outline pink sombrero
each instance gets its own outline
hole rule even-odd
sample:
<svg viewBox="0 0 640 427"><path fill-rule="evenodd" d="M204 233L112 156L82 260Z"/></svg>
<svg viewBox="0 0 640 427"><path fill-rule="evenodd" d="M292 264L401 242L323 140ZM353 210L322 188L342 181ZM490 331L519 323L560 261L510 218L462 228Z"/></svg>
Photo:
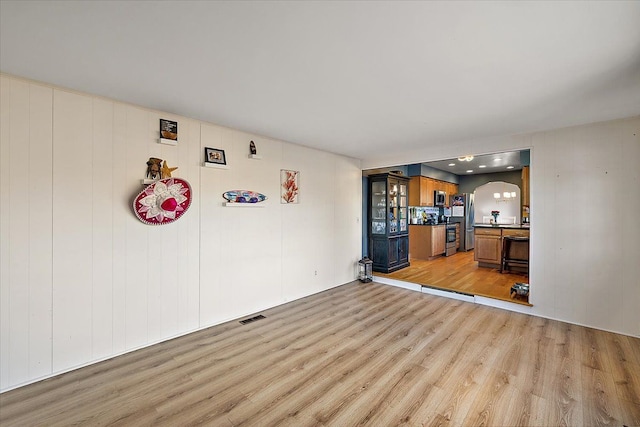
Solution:
<svg viewBox="0 0 640 427"><path fill-rule="evenodd" d="M165 178L157 181L149 185L137 195L133 203L134 212L139 219L143 222L150 225L161 225L173 222L180 218L189 208L191 201L191 187L187 181L177 178Z"/></svg>

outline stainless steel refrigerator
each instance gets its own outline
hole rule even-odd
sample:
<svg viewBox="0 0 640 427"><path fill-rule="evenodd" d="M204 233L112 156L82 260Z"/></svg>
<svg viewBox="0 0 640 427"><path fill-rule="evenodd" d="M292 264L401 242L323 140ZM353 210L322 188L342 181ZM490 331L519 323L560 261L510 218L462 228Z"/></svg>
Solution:
<svg viewBox="0 0 640 427"><path fill-rule="evenodd" d="M451 196L451 221L460 223L460 251L468 251L474 248L474 193L463 193Z"/></svg>

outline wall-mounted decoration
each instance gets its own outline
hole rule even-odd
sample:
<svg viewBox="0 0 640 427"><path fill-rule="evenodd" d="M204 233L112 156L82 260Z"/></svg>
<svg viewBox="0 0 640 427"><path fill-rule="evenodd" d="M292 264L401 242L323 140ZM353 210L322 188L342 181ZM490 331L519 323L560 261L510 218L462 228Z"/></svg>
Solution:
<svg viewBox="0 0 640 427"><path fill-rule="evenodd" d="M226 159L224 150L206 147L205 148L205 163L213 163L217 164L226 165Z"/></svg>
<svg viewBox="0 0 640 427"><path fill-rule="evenodd" d="M248 156L249 159L252 159L259 160L263 158L257 154L257 150L256 145L254 142L255 141L250 141L249 148L250 152Z"/></svg>
<svg viewBox="0 0 640 427"><path fill-rule="evenodd" d="M177 122L164 119L160 119L160 138L159 142L162 143L172 145L177 145L178 139L178 124Z"/></svg>
<svg viewBox="0 0 640 427"><path fill-rule="evenodd" d="M299 175L299 171L281 170L281 203L289 204L290 203L298 203L299 190L298 183Z"/></svg>
<svg viewBox="0 0 640 427"><path fill-rule="evenodd" d="M168 178L159 180L148 186L135 197L133 205L135 215L144 223L150 225L163 225L176 221L186 212L190 205L191 201L191 187L187 181L177 178Z"/></svg>
<svg viewBox="0 0 640 427"><path fill-rule="evenodd" d="M248 190L231 190L222 194L223 198L232 203L257 203L262 202L268 198L265 195L260 193Z"/></svg>
<svg viewBox="0 0 640 427"><path fill-rule="evenodd" d="M161 179L161 169L162 159L151 157L147 162L147 167L146 178L153 180Z"/></svg>
<svg viewBox="0 0 640 427"><path fill-rule="evenodd" d="M161 170L162 179L168 178L172 177L172 172L177 169L178 169L178 167L174 167L172 168L168 167L167 161L165 159Z"/></svg>

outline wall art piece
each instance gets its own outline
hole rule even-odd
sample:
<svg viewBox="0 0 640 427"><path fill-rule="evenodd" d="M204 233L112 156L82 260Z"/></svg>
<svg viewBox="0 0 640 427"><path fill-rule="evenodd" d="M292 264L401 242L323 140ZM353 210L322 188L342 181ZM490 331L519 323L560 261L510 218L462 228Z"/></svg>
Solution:
<svg viewBox="0 0 640 427"><path fill-rule="evenodd" d="M206 147L205 148L205 162L226 165L226 159L224 150Z"/></svg>
<svg viewBox="0 0 640 427"><path fill-rule="evenodd" d="M177 122L164 119L160 119L160 134L162 139L177 141L178 139L178 124Z"/></svg>
<svg viewBox="0 0 640 427"><path fill-rule="evenodd" d="M250 141L250 145L249 146L250 150L250 154L253 155L257 155L257 151L256 146L254 142L255 141Z"/></svg>
<svg viewBox="0 0 640 427"><path fill-rule="evenodd" d="M162 159L151 157L147 162L147 168L146 177L150 179L161 179L161 169Z"/></svg>
<svg viewBox="0 0 640 427"><path fill-rule="evenodd" d="M289 204L290 203L298 203L299 191L298 181L299 177L299 171L285 170L281 170L281 203Z"/></svg>
<svg viewBox="0 0 640 427"><path fill-rule="evenodd" d="M260 193L248 190L231 190L222 194L223 198L232 203L258 203L264 201L268 197Z"/></svg>
<svg viewBox="0 0 640 427"><path fill-rule="evenodd" d="M144 223L150 225L161 225L168 224L177 220L186 212L191 203L191 198L192 194L190 185L187 181L177 178L160 179L154 183L149 185L135 197L133 204L134 214Z"/></svg>
<svg viewBox="0 0 640 427"><path fill-rule="evenodd" d="M162 167L161 171L162 179L168 178L172 177L172 172L179 168L178 167L174 167L172 168L168 167L167 161L165 160Z"/></svg>

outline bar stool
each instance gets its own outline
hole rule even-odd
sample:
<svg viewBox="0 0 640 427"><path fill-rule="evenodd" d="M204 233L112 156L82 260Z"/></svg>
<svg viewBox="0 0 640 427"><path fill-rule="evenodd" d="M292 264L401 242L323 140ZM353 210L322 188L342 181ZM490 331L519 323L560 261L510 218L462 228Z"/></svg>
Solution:
<svg viewBox="0 0 640 427"><path fill-rule="evenodd" d="M528 275L529 265L529 238L526 237L507 236L503 238L502 257L500 267L500 274L504 271L510 271L510 266L515 266L522 267L526 269L525 275Z"/></svg>

